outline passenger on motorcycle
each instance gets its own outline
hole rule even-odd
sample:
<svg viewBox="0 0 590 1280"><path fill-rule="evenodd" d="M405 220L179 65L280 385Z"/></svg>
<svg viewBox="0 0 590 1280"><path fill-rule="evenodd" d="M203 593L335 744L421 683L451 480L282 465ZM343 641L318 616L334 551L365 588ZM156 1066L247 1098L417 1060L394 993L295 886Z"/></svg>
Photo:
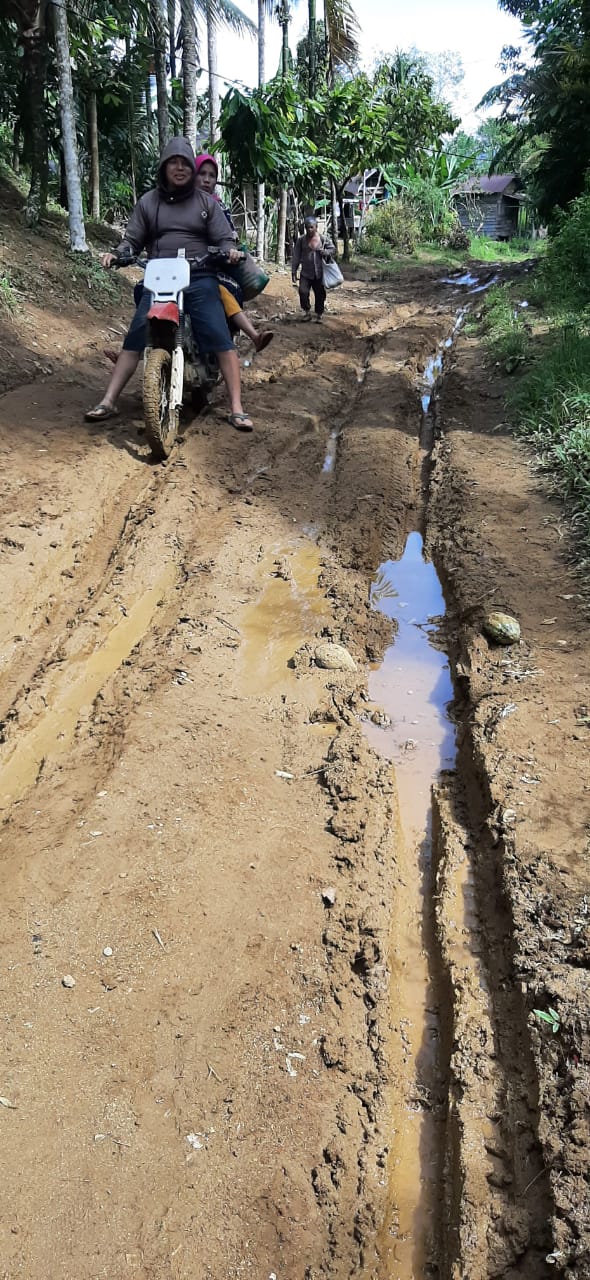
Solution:
<svg viewBox="0 0 590 1280"><path fill-rule="evenodd" d="M238 284L229 276L220 273L219 287L222 304L232 332L234 328L242 331L249 337L256 351L261 352L272 341L274 334L272 330L266 330L259 334L249 318L242 309L242 297ZM218 179L218 165L216 160L211 154L203 153L196 157L197 187L213 197L220 205L231 228L235 232L234 225L229 211L216 193L215 189Z"/></svg>
<svg viewBox="0 0 590 1280"><path fill-rule="evenodd" d="M186 138L176 137L167 144L160 157L157 187L140 198L131 214L123 241L115 253L102 254L101 263L108 270L122 254L137 255L146 247L149 258L175 257L179 248L184 248L188 260L192 262L191 282L184 294L185 311L190 316L200 352L216 354L232 407L227 419L237 430L252 431L253 423L242 407L239 362L228 328L220 297L216 275L212 268L199 269L196 259L205 258L209 245L226 252L231 262L239 259L235 238L219 204L207 193L197 188L194 151ZM136 369L145 344L145 324L151 296L144 289L105 393L99 404L85 415L88 421L99 421L115 416L118 397Z"/></svg>

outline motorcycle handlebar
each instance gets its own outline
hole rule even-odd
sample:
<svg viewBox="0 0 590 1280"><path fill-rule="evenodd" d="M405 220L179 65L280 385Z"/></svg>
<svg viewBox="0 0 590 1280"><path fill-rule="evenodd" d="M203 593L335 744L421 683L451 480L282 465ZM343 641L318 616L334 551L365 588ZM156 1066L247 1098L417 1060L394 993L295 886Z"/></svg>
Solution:
<svg viewBox="0 0 590 1280"><path fill-rule="evenodd" d="M229 254L225 251L214 246L210 246L205 255L199 258L195 258L189 259L190 264L201 268L207 261L211 259L230 264ZM145 260L132 253L119 253L115 250L113 254L115 261L111 264L115 268L123 268L135 265L145 265ZM244 261L246 254L240 250L240 261Z"/></svg>

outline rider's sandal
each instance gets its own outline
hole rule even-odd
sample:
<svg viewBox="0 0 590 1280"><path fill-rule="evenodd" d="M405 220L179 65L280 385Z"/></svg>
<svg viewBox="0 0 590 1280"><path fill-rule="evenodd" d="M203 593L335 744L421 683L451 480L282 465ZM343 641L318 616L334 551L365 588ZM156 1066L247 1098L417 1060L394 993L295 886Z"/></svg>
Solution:
<svg viewBox="0 0 590 1280"><path fill-rule="evenodd" d="M234 427L237 430L245 432L250 432L254 430L254 425L252 420L247 413L230 413L227 418L228 423Z"/></svg>
<svg viewBox="0 0 590 1280"><path fill-rule="evenodd" d="M99 404L94 408L85 413L84 417L86 421L95 422L104 421L118 416L119 410L115 407L104 404Z"/></svg>

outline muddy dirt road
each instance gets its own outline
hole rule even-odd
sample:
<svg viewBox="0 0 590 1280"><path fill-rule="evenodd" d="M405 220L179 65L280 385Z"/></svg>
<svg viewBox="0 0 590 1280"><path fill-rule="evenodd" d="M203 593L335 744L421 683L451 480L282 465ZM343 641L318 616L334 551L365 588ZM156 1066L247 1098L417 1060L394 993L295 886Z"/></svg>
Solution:
<svg viewBox="0 0 590 1280"><path fill-rule="evenodd" d="M466 292L422 270L387 285L354 279L333 299L323 327L299 325L291 286L274 279L258 310L276 327L275 343L245 369L246 403L258 426L251 438L230 431L219 404L191 423L166 468L149 465L133 387L120 420L97 429L80 421L105 376L86 344L113 343L99 320L88 334L60 332L65 357L0 399L2 485L0 663L3 920L0 972L3 1037L0 1112L4 1197L0 1234L0 1275L31 1280L194 1280L391 1280L588 1277L588 885L590 704L587 618L580 582L566 564L561 513L539 491L526 456L504 432L501 378L483 370L477 341L452 334ZM524 639L507 650L487 645L479 626L489 606L517 614ZM355 669L321 669L313 657L319 640L337 641L352 655ZM424 417L421 406L436 353L446 357L444 386ZM532 1011L557 1011L557 1031Z"/></svg>

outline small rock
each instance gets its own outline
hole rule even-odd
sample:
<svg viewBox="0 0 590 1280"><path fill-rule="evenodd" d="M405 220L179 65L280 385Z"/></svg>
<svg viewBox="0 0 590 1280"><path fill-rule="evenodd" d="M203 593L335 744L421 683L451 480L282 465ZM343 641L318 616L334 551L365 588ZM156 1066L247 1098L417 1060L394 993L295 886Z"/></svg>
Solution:
<svg viewBox="0 0 590 1280"><path fill-rule="evenodd" d="M510 645L519 642L521 635L520 623L513 617L503 612L495 611L486 615L482 624L485 635L494 642L504 645Z"/></svg>
<svg viewBox="0 0 590 1280"><path fill-rule="evenodd" d="M103 956L109 958L113 956L113 950L110 946L106 946L103 950Z"/></svg>
<svg viewBox="0 0 590 1280"><path fill-rule="evenodd" d="M336 892L335 888L330 886L323 889L321 893L322 900L325 905L330 907L334 905L336 900Z"/></svg>
<svg viewBox="0 0 590 1280"><path fill-rule="evenodd" d="M341 670L356 671L357 667L351 655L345 647L339 644L332 642L326 641L317 645L315 649L315 662L319 667L330 670Z"/></svg>
<svg viewBox="0 0 590 1280"><path fill-rule="evenodd" d="M73 976L68 974L63 976L62 981L62 986L65 988L70 989L74 988L76 984Z"/></svg>

